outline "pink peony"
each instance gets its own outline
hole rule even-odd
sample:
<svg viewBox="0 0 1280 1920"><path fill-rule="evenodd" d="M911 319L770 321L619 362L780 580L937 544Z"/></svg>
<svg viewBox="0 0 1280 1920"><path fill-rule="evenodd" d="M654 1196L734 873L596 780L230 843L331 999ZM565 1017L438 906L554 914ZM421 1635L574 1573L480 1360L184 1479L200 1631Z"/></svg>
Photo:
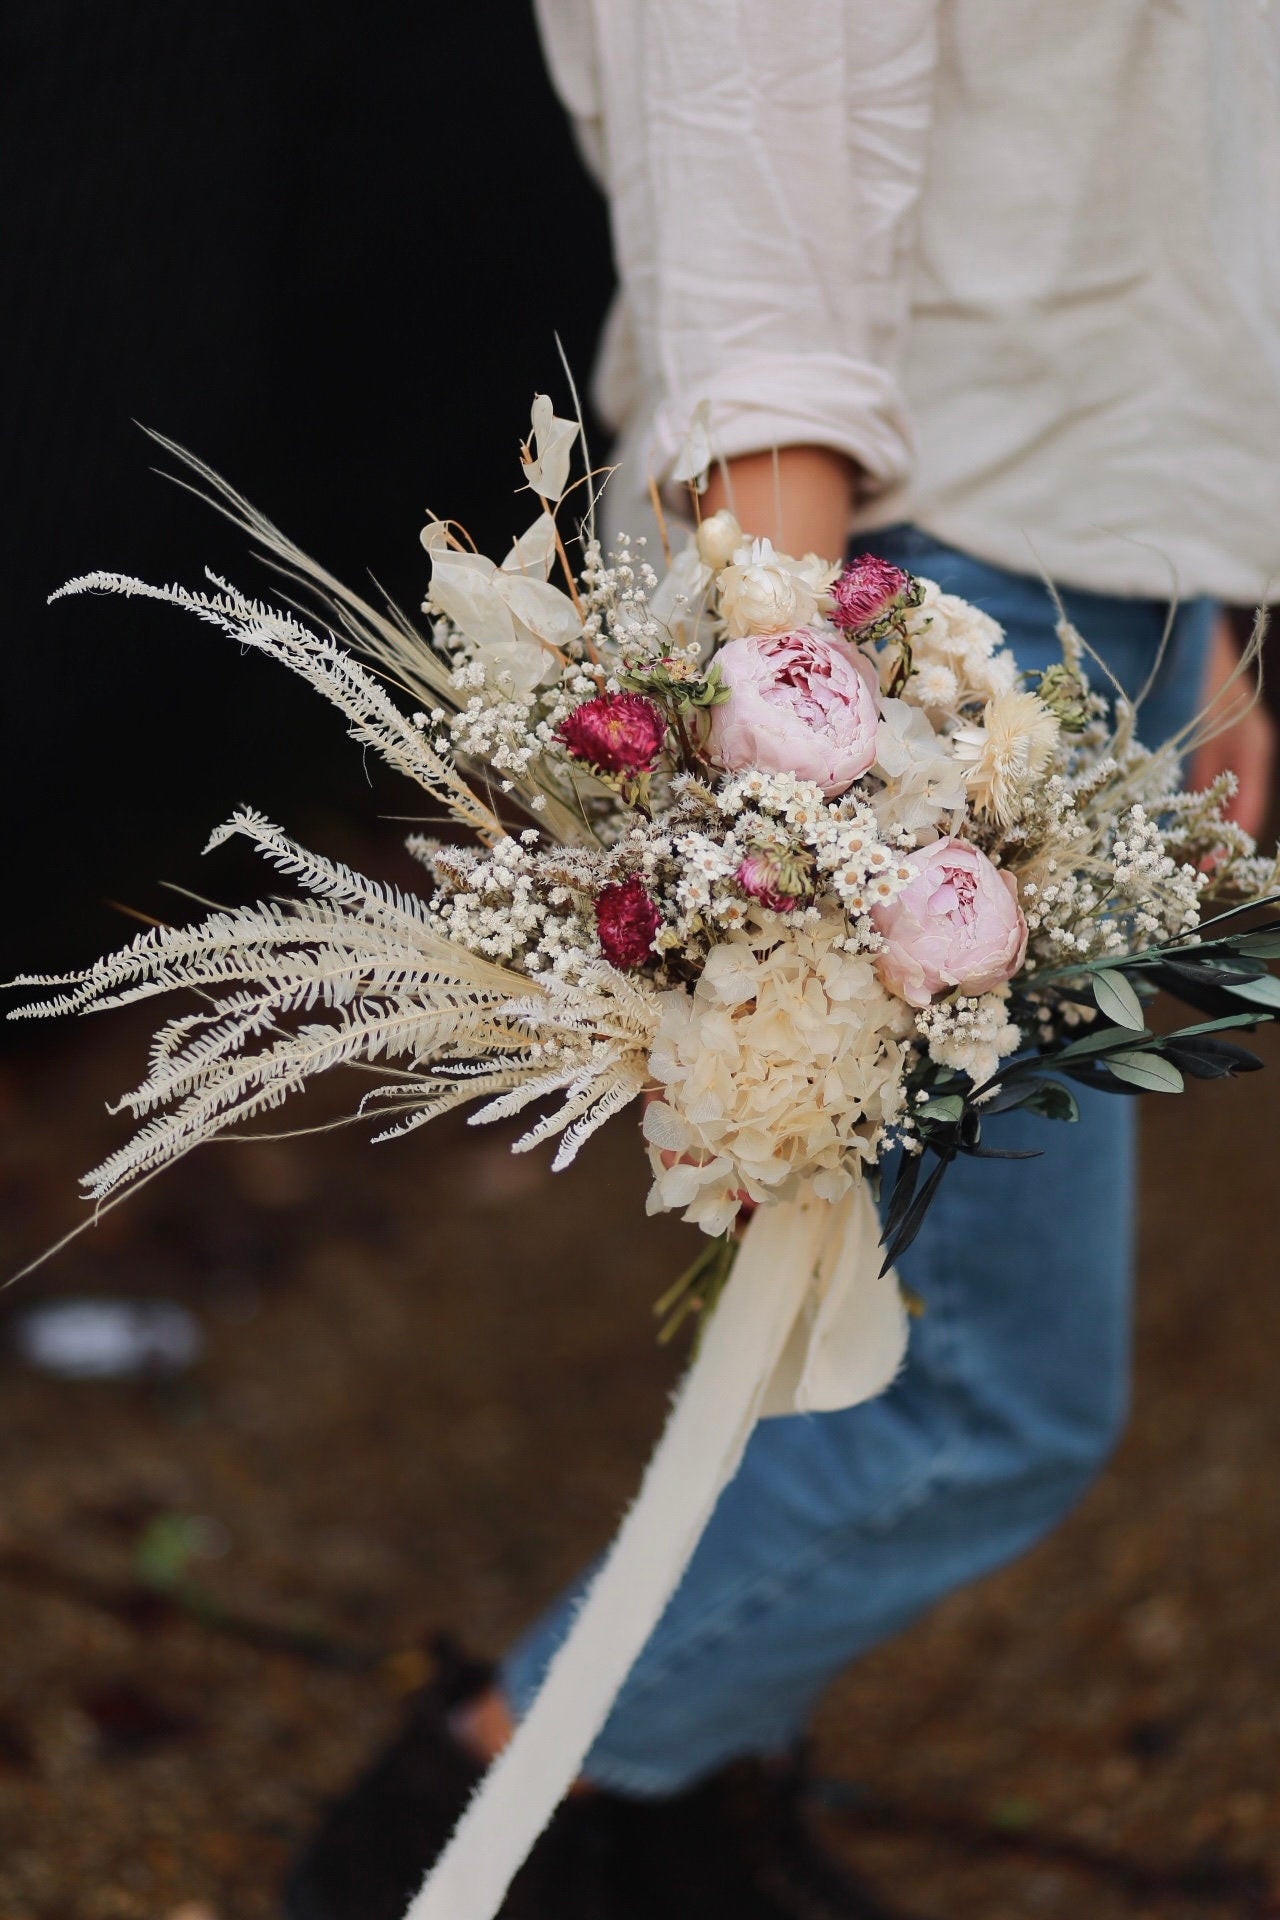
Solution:
<svg viewBox="0 0 1280 1920"><path fill-rule="evenodd" d="M651 956L653 939L662 920L656 905L638 878L632 877L624 881L606 886L596 898L595 909L600 947L607 960L619 969L639 967Z"/></svg>
<svg viewBox="0 0 1280 1920"><path fill-rule="evenodd" d="M788 891L786 885L789 878L785 863L775 855L754 850L744 858L736 872L737 883L744 893L766 908L779 913L790 912L801 904L801 892Z"/></svg>
<svg viewBox="0 0 1280 1920"><path fill-rule="evenodd" d="M652 768L666 738L666 721L655 704L634 692L601 695L579 705L560 723L556 733L571 754L601 771L620 775L637 774Z"/></svg>
<svg viewBox="0 0 1280 1920"><path fill-rule="evenodd" d="M915 604L919 597L913 575L868 552L848 563L830 590L835 604L830 617L836 626L848 632L857 633L873 625L897 607Z"/></svg>
<svg viewBox="0 0 1280 1920"><path fill-rule="evenodd" d="M728 698L710 710L710 750L717 763L731 772L752 768L789 772L819 785L828 797L842 793L876 758L879 699L874 666L863 656L804 627L788 633L751 636L728 641L714 657Z"/></svg>
<svg viewBox="0 0 1280 1920"><path fill-rule="evenodd" d="M946 837L907 856L915 875L891 901L873 910L872 921L885 940L876 967L885 986L914 1007L925 1008L936 994L956 986L969 996L988 992L1011 978L1022 965L1027 945L1027 925L1018 904L1015 881L967 841Z"/></svg>

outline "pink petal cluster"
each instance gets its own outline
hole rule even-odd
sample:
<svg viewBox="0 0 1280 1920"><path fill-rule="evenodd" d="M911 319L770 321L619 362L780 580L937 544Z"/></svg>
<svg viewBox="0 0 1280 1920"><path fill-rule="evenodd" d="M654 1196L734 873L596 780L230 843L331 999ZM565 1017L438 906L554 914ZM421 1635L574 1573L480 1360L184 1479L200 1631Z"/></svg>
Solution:
<svg viewBox="0 0 1280 1920"><path fill-rule="evenodd" d="M785 878L780 861L767 853L751 852L743 859L736 872L737 883L745 894L766 908L779 913L790 912L800 905L800 897L784 890L780 883Z"/></svg>
<svg viewBox="0 0 1280 1920"><path fill-rule="evenodd" d="M556 733L571 755L604 772L622 775L639 773L652 768L666 738L666 721L656 705L639 694L628 692L600 695L579 705L560 723Z"/></svg>
<svg viewBox="0 0 1280 1920"><path fill-rule="evenodd" d="M905 602L913 583L911 574L868 552L848 563L830 590L834 605L830 618L836 626L848 632L856 633L873 624L896 606Z"/></svg>
<svg viewBox="0 0 1280 1920"><path fill-rule="evenodd" d="M639 879L633 876L624 881L606 886L596 898L595 909L600 947L605 957L613 965L621 969L638 967L651 957L653 940L661 921L659 910Z"/></svg>
<svg viewBox="0 0 1280 1920"><path fill-rule="evenodd" d="M972 995L988 992L1011 978L1022 965L1027 945L1027 925L1018 904L1014 877L996 867L980 850L958 838L944 838L907 856L915 875L891 901L874 909L871 920L885 941L875 964L885 987L911 1005L922 1009L939 993L957 987Z"/></svg>
<svg viewBox="0 0 1280 1920"><path fill-rule="evenodd" d="M788 772L819 785L828 798L840 794L871 766L876 757L879 696L874 666L864 657L808 628L785 633L751 636L728 641L715 656L727 698L711 710L709 749L717 763L730 772L750 768Z"/></svg>

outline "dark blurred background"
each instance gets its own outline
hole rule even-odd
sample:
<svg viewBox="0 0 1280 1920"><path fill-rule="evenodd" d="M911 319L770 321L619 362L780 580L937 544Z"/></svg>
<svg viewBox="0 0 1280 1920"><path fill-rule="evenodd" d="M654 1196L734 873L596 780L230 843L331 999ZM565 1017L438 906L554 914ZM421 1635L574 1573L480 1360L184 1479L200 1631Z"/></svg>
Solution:
<svg viewBox="0 0 1280 1920"><path fill-rule="evenodd" d="M199 862L205 834L244 799L301 833L345 830L413 801L395 781L371 784L335 719L308 690L173 610L101 599L45 606L46 595L70 575L98 567L199 586L207 563L253 593L270 589L232 528L150 471L158 453L133 423L149 424L198 453L342 578L360 585L370 572L409 610L417 610L428 570L417 537L428 502L465 521L482 547L512 534L516 444L539 386L567 401L553 335L584 385L611 279L605 211L581 170L543 69L529 8L487 0L452 8L387 0L256 0L11 0L0 12L0 337L4 342L2 574L5 670L3 803L8 835L1 969L71 967L133 931L106 899L163 915L174 910L160 879L241 895L255 883L235 855Z"/></svg>

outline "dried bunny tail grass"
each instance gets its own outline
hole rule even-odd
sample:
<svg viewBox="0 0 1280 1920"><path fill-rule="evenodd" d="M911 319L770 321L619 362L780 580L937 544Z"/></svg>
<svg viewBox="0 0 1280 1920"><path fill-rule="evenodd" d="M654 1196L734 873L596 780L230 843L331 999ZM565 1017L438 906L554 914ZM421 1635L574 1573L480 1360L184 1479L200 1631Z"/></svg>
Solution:
<svg viewBox="0 0 1280 1920"><path fill-rule="evenodd" d="M344 1065L375 1071L383 1082L369 1097L391 1101L405 1116L396 1132L465 1101L488 1099L478 1118L495 1119L547 1094L564 1097L520 1144L560 1134L562 1166L585 1137L644 1086L657 1013L655 994L600 962L588 966L580 983L537 982L468 951L438 934L424 903L307 852L259 815L244 811L214 838L238 831L317 897L217 910L193 927L153 927L79 974L27 976L15 983L53 989L53 997L16 1010L14 1017L80 1012L134 1003L174 989L196 991L203 1005L173 1017L154 1035L145 1078L115 1104L142 1123L132 1137L84 1178L87 1194L98 1202L149 1177L196 1146L277 1107L318 1075Z"/></svg>

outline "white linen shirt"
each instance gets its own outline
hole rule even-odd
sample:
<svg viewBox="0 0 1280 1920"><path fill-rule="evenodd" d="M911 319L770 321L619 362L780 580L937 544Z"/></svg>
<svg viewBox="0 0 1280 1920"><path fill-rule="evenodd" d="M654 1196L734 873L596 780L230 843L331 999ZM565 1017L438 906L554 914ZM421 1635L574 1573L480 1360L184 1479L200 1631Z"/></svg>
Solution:
<svg viewBox="0 0 1280 1920"><path fill-rule="evenodd" d="M672 474L698 402L709 401L711 445L721 455L817 442L852 455L865 475L853 532L904 518L982 559L1102 592L1207 594L1249 604L1280 584L1280 7L1267 0L1072 0L1064 6L1002 0L535 0L552 76L609 202L620 291L607 325L595 390L635 491Z"/></svg>

